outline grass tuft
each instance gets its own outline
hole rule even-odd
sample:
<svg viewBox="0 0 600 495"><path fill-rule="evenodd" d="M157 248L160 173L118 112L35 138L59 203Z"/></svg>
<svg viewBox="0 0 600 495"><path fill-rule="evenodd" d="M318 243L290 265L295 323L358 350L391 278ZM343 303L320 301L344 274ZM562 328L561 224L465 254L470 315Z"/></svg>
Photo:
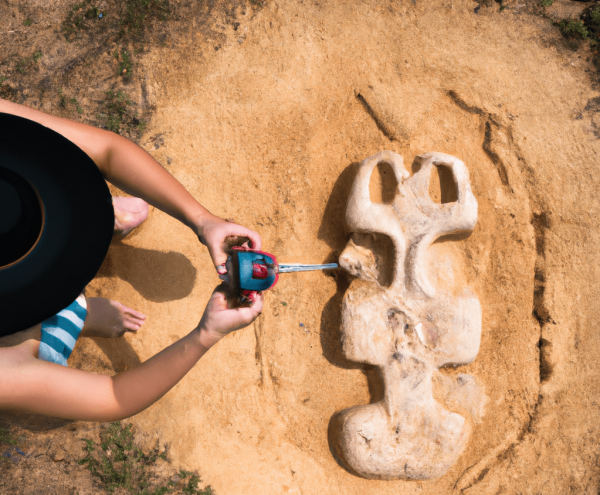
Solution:
<svg viewBox="0 0 600 495"><path fill-rule="evenodd" d="M16 445L17 444L17 440L13 437L9 429L4 426L0 424L0 446L12 445Z"/></svg>
<svg viewBox="0 0 600 495"><path fill-rule="evenodd" d="M200 481L199 476L193 473L181 470L177 476L161 480L151 474L152 469L159 460L168 462L167 451L166 447L161 450L158 440L152 450L145 452L134 444L134 435L131 424L124 425L119 422L105 425L100 434L100 441L99 446L91 439L84 439L86 456L79 461L79 465L85 465L108 493L112 493L118 489L123 489L132 494L139 495L160 495L180 493L195 495L214 495L210 486L203 489L197 488Z"/></svg>
<svg viewBox="0 0 600 495"><path fill-rule="evenodd" d="M126 50L121 50L120 52L118 48L114 51L114 56L118 63L117 75L122 76L124 80L128 80L132 77L133 62L130 53Z"/></svg>
<svg viewBox="0 0 600 495"><path fill-rule="evenodd" d="M168 0L122 0L122 7L123 11L121 19L121 24L122 34L130 34L139 35L143 33L148 22L157 19L163 21L167 20L171 14L171 8Z"/></svg>
<svg viewBox="0 0 600 495"><path fill-rule="evenodd" d="M558 24L559 29L564 36L568 38L576 38L587 39L589 34L585 26L583 21L579 20L571 19L562 19Z"/></svg>
<svg viewBox="0 0 600 495"><path fill-rule="evenodd" d="M75 40L80 32L85 30L92 26L92 23L101 21L106 17L103 11L91 3L92 0L85 0L80 3L74 4L71 8L63 25L61 30L65 39L69 42Z"/></svg>
<svg viewBox="0 0 600 495"><path fill-rule="evenodd" d="M115 92L112 89L106 92L107 98L104 103L104 108L105 112L98 115L98 118L104 122L106 129L119 134L122 134L122 126L125 122L125 118L128 112L128 107L132 105L132 101L128 98L127 94L121 91Z"/></svg>
<svg viewBox="0 0 600 495"><path fill-rule="evenodd" d="M36 65L39 60L43 55L42 51L39 49L33 53L31 57L28 57L23 59L17 63L17 69L21 74L25 74L26 70Z"/></svg>

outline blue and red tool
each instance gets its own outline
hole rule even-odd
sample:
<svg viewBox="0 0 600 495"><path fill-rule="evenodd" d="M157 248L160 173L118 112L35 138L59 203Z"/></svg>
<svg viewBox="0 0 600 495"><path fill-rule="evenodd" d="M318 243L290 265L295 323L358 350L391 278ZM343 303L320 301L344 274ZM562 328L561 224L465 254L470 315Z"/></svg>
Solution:
<svg viewBox="0 0 600 495"><path fill-rule="evenodd" d="M325 270L338 268L338 264L334 263L324 264L279 264L274 255L262 251L248 250L234 246L226 264L227 272L226 278L229 284L235 289L240 291L242 300L253 300L254 293L272 288L277 283L280 273L284 273L319 270Z"/></svg>

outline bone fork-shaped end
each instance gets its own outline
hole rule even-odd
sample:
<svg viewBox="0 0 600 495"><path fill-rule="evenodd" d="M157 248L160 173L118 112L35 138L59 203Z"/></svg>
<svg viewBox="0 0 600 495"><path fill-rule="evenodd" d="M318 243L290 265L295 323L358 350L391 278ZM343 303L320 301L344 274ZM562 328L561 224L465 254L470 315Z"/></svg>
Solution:
<svg viewBox="0 0 600 495"><path fill-rule="evenodd" d="M413 208L418 208L420 213L410 217L414 224L405 230L410 230L412 234L406 262L408 274L411 283L410 287L419 291L430 298L435 295L435 289L426 277L426 271L424 267L424 255L428 247L441 236L460 232L468 232L472 231L477 221L478 207L477 201L472 192L470 183L468 170L462 161L450 155L432 152L418 156L421 161L421 169L405 183L412 191L416 200ZM432 171L435 166L441 166L450 169L457 189L457 201L446 204L437 204L432 201L428 193Z"/></svg>

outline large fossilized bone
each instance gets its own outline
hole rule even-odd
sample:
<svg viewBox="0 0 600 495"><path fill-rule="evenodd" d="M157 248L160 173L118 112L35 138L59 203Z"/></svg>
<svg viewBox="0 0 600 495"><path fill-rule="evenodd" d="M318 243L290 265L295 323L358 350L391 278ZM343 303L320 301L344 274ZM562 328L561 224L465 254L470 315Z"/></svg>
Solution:
<svg viewBox="0 0 600 495"><path fill-rule="evenodd" d="M342 343L347 359L377 366L384 384L384 395L381 401L373 404L352 407L337 414L336 423L339 430L334 436L334 447L342 461L353 471L366 478L391 479L397 478L424 479L439 477L453 464L464 447L470 432L470 426L463 416L447 410L434 399L432 377L441 366L468 364L474 360L479 350L481 330L481 310L478 299L467 288L458 298L435 288L427 278L425 252L438 237L452 233L472 230L477 220L477 202L471 191L468 171L461 161L449 155L438 153L420 155L421 169L411 177L404 167L402 157L390 151L384 151L363 161L359 168L347 206L346 223L354 234L340 257L340 264L359 279L352 283L344 298L342 318ZM381 162L390 163L399 184L394 201L389 205L372 203L369 193L369 180L374 167ZM382 285L376 275L381 268L370 249L368 236L374 233L388 235L394 244L395 256L392 281L389 286ZM436 205L429 197L428 190L431 173L435 165L450 168L457 187L457 202Z"/></svg>

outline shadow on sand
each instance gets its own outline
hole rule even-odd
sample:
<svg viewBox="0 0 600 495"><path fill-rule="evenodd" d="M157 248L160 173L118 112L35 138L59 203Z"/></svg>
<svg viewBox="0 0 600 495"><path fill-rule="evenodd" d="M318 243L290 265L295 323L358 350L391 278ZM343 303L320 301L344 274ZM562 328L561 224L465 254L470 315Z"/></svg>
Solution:
<svg viewBox="0 0 600 495"><path fill-rule="evenodd" d="M162 252L129 246L118 241L114 241L96 277L101 278L108 278L117 277L129 283L144 298L153 302L167 302L182 299L188 296L194 288L196 276L196 269L188 259L183 254L176 252ZM137 366L141 363L139 357L125 338L110 339L92 338L110 361L113 369L118 372Z"/></svg>

